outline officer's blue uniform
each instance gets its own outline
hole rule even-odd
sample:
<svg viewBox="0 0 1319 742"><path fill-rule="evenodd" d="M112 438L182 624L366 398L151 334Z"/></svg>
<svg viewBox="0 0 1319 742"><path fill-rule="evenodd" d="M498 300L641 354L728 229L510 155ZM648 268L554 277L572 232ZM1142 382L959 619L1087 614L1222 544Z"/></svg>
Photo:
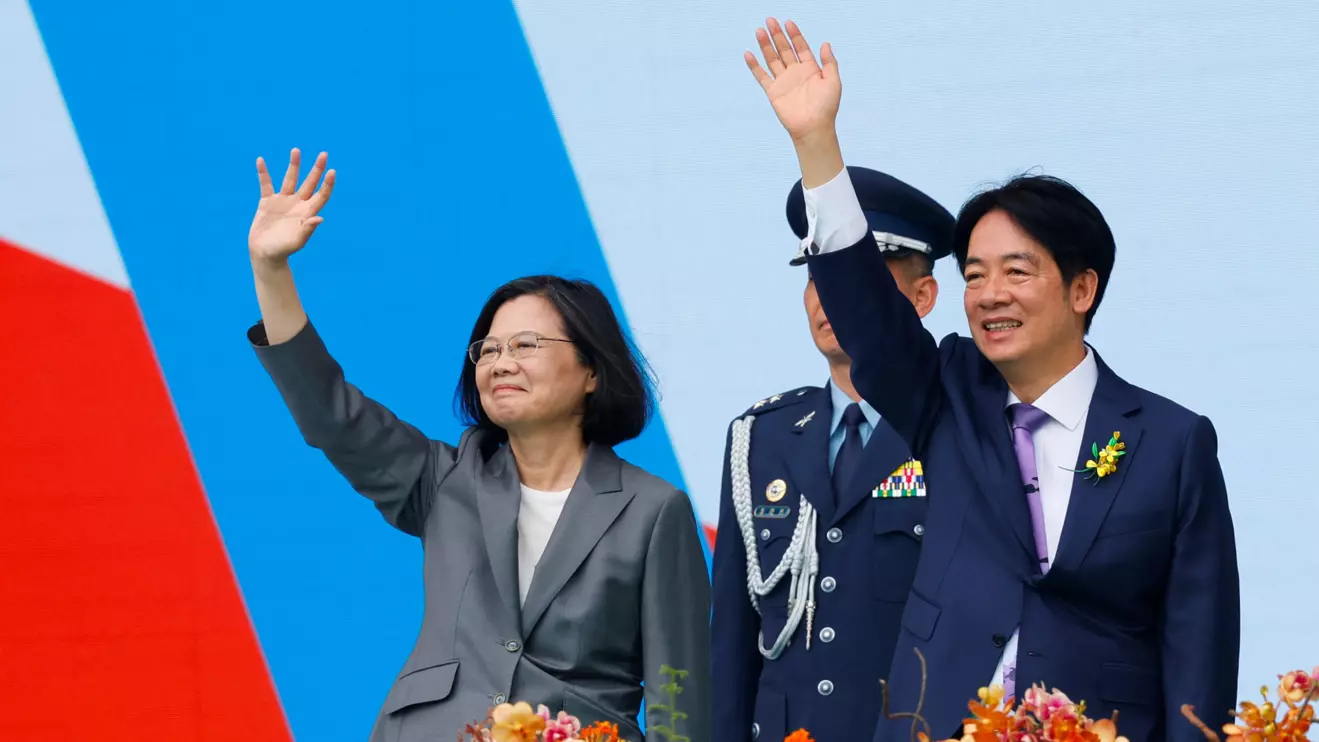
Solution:
<svg viewBox="0 0 1319 742"><path fill-rule="evenodd" d="M831 385L793 389L761 400L732 422L727 442L713 573L713 669L716 692L714 739L729 742L753 740L780 742L795 729L806 728L818 742L849 742L870 737L881 710L881 679L887 676L903 612L919 556L928 500L920 462L912 461L906 443L867 405L862 402L864 451L851 479L834 492L830 473L843 436L841 419L850 399ZM883 208L896 191L920 193L884 173L849 167L856 190L881 251L924 250L932 261L950 252L953 216L926 197L934 209L893 214ZM800 239L807 232L800 180L788 198L788 219ZM804 262L804 251L793 260L794 266Z"/></svg>

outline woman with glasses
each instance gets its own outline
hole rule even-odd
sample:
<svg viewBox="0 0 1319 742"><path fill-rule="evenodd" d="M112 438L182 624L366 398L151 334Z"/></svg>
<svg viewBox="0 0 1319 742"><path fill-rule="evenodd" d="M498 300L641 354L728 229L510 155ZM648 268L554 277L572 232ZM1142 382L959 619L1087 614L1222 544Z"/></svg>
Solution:
<svg viewBox="0 0 1319 742"><path fill-rule="evenodd" d="M348 383L301 307L288 261L323 220L317 214L331 195L335 176L323 152L298 188L299 154L294 149L281 188L276 192L263 161L256 162L262 194L248 239L262 321L248 335L308 444L322 451L358 492L372 500L389 524L423 540L425 612L419 638L382 706L371 738L373 742L452 739L470 722L480 722L492 706L518 700L566 711L588 725L600 721L616 724L621 739L643 740L635 720L644 695L648 708L667 702L665 666L686 671L675 734L699 741L710 738L709 583L696 520L685 493L617 457L611 447L640 435L653 405L642 362L629 346L607 298L592 284L545 276L517 279L497 289L477 316L458 382L458 397L469 426L455 444L432 440ZM669 723L669 716L651 716L652 724Z"/></svg>

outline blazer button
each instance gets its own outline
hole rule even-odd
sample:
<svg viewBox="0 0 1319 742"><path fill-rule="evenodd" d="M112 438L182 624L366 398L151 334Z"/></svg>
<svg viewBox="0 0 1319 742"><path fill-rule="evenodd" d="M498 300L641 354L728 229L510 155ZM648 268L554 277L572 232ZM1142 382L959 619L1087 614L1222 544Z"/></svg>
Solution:
<svg viewBox="0 0 1319 742"><path fill-rule="evenodd" d="M493 700L496 705L502 704L506 702L507 698L504 693L498 693L493 696Z"/></svg>
<svg viewBox="0 0 1319 742"><path fill-rule="evenodd" d="M918 537L923 536L924 528L922 524L916 524L913 529L913 533Z"/></svg>
<svg viewBox="0 0 1319 742"><path fill-rule="evenodd" d="M993 645L997 648L1003 648L1007 642L1007 638L1001 634L994 634L992 638Z"/></svg>
<svg viewBox="0 0 1319 742"><path fill-rule="evenodd" d="M758 739L760 731L759 723L752 723L751 733L752 739Z"/></svg>
<svg viewBox="0 0 1319 742"><path fill-rule="evenodd" d="M825 643L828 643L833 641L835 637L835 631L830 627L824 627L820 632L820 640Z"/></svg>
<svg viewBox="0 0 1319 742"><path fill-rule="evenodd" d="M516 640L509 640L504 645L507 651L512 652L518 652L521 648L521 643Z"/></svg>
<svg viewBox="0 0 1319 742"><path fill-rule="evenodd" d="M817 690L821 696L828 696L833 692L834 686L830 680L821 680L817 686Z"/></svg>
<svg viewBox="0 0 1319 742"><path fill-rule="evenodd" d="M823 592L830 593L836 588L836 579L830 576L826 576L821 581L820 586Z"/></svg>
<svg viewBox="0 0 1319 742"><path fill-rule="evenodd" d="M826 534L827 540L831 543L839 543L842 537L842 533L840 529L836 527L829 529Z"/></svg>
<svg viewBox="0 0 1319 742"><path fill-rule="evenodd" d="M763 529L760 533L761 540L767 540L771 537L771 532L767 529Z"/></svg>

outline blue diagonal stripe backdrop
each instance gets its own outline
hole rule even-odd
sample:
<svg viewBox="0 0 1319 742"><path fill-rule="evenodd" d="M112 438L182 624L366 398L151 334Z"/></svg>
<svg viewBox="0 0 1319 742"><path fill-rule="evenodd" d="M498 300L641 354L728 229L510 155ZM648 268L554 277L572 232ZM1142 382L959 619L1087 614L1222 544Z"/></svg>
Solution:
<svg viewBox="0 0 1319 742"><path fill-rule="evenodd" d="M323 226L293 264L307 309L352 381L432 436L457 440L451 400L470 326L489 291L515 276L550 271L596 280L616 300L609 274L513 8L508 2L383 2L310 6L238 0L201 10L165 0L124 5L48 0L32 4L37 18L293 732L302 740L362 740L415 637L421 610L420 549L413 540L391 530L315 451L305 446L245 341L245 330L258 315L244 248L258 194L253 160L263 154L278 178L291 146L303 148L305 168L318 150L328 150L339 180ZM620 448L621 455L684 487L661 419L638 440Z"/></svg>

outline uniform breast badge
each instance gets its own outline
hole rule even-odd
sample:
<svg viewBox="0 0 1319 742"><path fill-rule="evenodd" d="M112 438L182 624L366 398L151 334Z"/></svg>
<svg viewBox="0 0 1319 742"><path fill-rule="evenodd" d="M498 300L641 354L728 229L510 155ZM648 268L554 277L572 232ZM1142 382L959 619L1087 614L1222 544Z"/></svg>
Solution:
<svg viewBox="0 0 1319 742"><path fill-rule="evenodd" d="M776 503L783 499L787 491L786 483L781 479L775 479L767 486L766 493L766 499L772 503Z"/></svg>
<svg viewBox="0 0 1319 742"><path fill-rule="evenodd" d="M872 490L872 498L926 497L926 489L922 464L919 460L910 459L891 473L888 477Z"/></svg>
<svg viewBox="0 0 1319 742"><path fill-rule="evenodd" d="M786 519L791 513L791 508L785 505L777 506L761 505L763 506L757 506L753 512L753 517L765 519Z"/></svg>

